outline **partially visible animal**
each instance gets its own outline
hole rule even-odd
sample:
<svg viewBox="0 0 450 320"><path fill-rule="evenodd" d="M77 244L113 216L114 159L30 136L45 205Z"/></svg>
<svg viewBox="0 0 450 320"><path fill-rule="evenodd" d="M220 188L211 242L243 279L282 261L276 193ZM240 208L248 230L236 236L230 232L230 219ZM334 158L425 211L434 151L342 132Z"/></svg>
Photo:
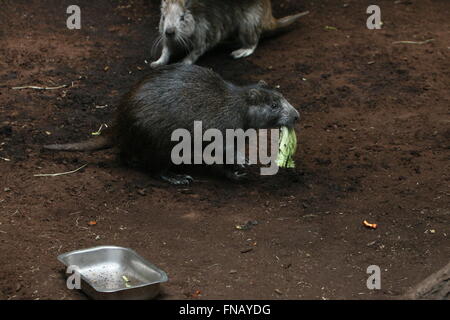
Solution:
<svg viewBox="0 0 450 320"><path fill-rule="evenodd" d="M161 9L161 16L159 28L160 35L154 45L154 49L162 43L162 53L159 59L151 64L153 68L163 65L168 64L170 59L180 46L189 52L182 62L186 64L193 64L206 52L230 37L236 36L243 47L230 54L236 59L250 56L256 49L262 35L269 35L285 29L303 16L310 12L305 12L279 19L273 18L271 0L162 0Z"/></svg>

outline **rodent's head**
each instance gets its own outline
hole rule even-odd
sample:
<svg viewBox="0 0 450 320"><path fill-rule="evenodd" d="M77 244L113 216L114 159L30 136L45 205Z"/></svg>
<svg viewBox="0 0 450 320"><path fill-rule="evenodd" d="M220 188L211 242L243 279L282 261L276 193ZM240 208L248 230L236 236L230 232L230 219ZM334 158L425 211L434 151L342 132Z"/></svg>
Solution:
<svg viewBox="0 0 450 320"><path fill-rule="evenodd" d="M285 126L291 129L300 118L300 113L284 98L282 94L274 90L270 89L264 81L260 81L260 83L245 90L247 101L250 105L247 116L248 120L248 127L257 129L260 128L277 128Z"/></svg>
<svg viewBox="0 0 450 320"><path fill-rule="evenodd" d="M161 9L160 32L162 36L169 40L181 41L181 40L191 36L194 32L195 28L195 22L194 18L189 9L190 4L190 0L162 0Z"/></svg>

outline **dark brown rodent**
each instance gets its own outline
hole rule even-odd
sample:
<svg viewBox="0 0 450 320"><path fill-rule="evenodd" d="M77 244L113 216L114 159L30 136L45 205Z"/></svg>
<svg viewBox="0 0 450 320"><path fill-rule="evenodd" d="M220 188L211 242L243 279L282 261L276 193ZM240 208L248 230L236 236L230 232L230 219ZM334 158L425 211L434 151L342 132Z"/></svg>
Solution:
<svg viewBox="0 0 450 320"><path fill-rule="evenodd" d="M80 151L95 150L113 146L118 147L122 159L129 163L136 163L151 172L159 173L172 169L171 152L176 143L171 141L172 133L177 129L185 129L193 134L194 121L202 121L203 131L213 127L224 133L226 129L273 128L284 126L292 127L299 118L299 114L280 93L270 89L263 83L246 86L237 86L224 80L216 73L209 69L193 65L174 64L153 70L151 74L138 83L123 99L117 111L115 122L106 136L101 136L85 142L70 144L60 144L45 146L45 149L71 151Z"/></svg>

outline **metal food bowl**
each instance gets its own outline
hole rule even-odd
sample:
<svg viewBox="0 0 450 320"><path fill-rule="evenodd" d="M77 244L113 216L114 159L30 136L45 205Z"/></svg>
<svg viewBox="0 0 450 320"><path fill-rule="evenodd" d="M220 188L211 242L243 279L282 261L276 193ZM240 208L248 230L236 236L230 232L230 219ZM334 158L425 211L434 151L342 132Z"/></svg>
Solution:
<svg viewBox="0 0 450 320"><path fill-rule="evenodd" d="M58 260L67 267L71 266L79 272L81 280L81 290L87 294L91 299L110 300L146 300L155 298L160 293L160 284L168 280L166 273L144 259L131 249L113 246L101 246L88 249L79 250L66 253L58 256Z"/></svg>

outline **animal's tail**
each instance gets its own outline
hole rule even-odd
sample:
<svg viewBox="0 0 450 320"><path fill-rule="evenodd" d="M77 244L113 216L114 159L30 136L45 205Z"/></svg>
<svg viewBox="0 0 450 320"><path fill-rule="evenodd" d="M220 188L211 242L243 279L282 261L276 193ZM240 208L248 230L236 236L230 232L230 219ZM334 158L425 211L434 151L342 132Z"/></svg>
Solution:
<svg viewBox="0 0 450 320"><path fill-rule="evenodd" d="M300 18L308 14L309 14L309 10L304 12L282 18L280 19L272 18L270 22L265 28L264 35L266 36L270 36L280 32L284 31L295 22Z"/></svg>
<svg viewBox="0 0 450 320"><path fill-rule="evenodd" d="M112 142L110 137L107 135L105 136L100 136L93 138L93 139L78 143L60 144L47 145L43 147L48 150L65 151L93 151L105 149L112 147Z"/></svg>

